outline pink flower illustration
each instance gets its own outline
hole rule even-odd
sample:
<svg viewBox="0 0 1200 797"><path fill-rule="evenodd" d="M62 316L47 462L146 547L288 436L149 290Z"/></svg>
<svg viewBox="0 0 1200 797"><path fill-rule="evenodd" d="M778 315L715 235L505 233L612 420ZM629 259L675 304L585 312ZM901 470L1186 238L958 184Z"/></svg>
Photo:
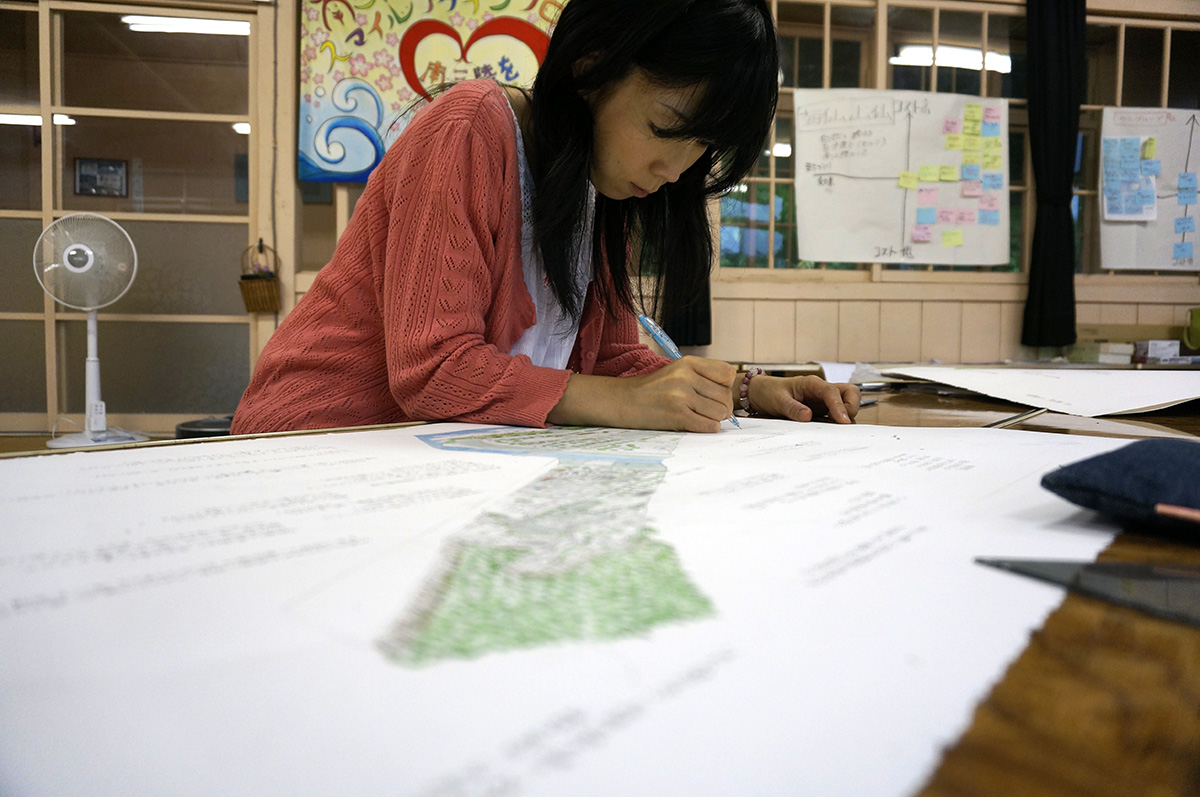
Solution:
<svg viewBox="0 0 1200 797"><path fill-rule="evenodd" d="M463 25L464 19L461 14L456 12L449 17L449 23L455 27L460 27Z"/></svg>
<svg viewBox="0 0 1200 797"><path fill-rule="evenodd" d="M343 72L339 70L335 70L332 74L332 79L335 85L339 83L343 80L345 76Z"/></svg>
<svg viewBox="0 0 1200 797"><path fill-rule="evenodd" d="M356 24L361 27L367 25L367 17L364 15L356 15L355 20Z"/></svg>
<svg viewBox="0 0 1200 797"><path fill-rule="evenodd" d="M477 20L473 19L468 19L466 23L466 27L471 30L475 30L478 26Z"/></svg>
<svg viewBox="0 0 1200 797"><path fill-rule="evenodd" d="M389 74L394 78L399 77L402 72L402 68L397 62L393 61L394 62L389 63L387 67Z"/></svg>
<svg viewBox="0 0 1200 797"><path fill-rule="evenodd" d="M317 49L314 47L306 47L303 52L303 61L310 62L316 59Z"/></svg>
<svg viewBox="0 0 1200 797"><path fill-rule="evenodd" d="M305 9L305 14L306 18L310 21L314 21L319 17L317 10L314 8L310 7Z"/></svg>
<svg viewBox="0 0 1200 797"><path fill-rule="evenodd" d="M482 17L483 22L488 22L495 18L495 15L488 11L483 14Z"/></svg>
<svg viewBox="0 0 1200 797"><path fill-rule="evenodd" d="M348 63L352 76L366 77L371 70L371 66L367 64L365 56L361 53L356 53L349 58Z"/></svg>
<svg viewBox="0 0 1200 797"><path fill-rule="evenodd" d="M375 66L386 66L392 62L394 58L391 52L384 49L374 51L373 56Z"/></svg>
<svg viewBox="0 0 1200 797"><path fill-rule="evenodd" d="M324 79L324 75L319 74L315 74L312 78L312 82L316 85L321 85Z"/></svg>
<svg viewBox="0 0 1200 797"><path fill-rule="evenodd" d="M311 35L312 40L318 47L329 39L328 31L323 28L316 28Z"/></svg>
<svg viewBox="0 0 1200 797"><path fill-rule="evenodd" d="M390 33L385 37L385 41L388 46L392 48L397 48L399 44L399 37L394 33Z"/></svg>
<svg viewBox="0 0 1200 797"><path fill-rule="evenodd" d="M375 84L381 92L385 92L391 90L393 86L391 78L388 74L383 74L376 79Z"/></svg>

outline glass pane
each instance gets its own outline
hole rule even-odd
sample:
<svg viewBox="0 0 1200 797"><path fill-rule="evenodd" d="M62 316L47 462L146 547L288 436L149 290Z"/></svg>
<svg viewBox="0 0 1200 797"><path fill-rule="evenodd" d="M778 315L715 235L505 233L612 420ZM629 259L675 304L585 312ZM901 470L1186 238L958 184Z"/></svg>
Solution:
<svg viewBox="0 0 1200 797"><path fill-rule="evenodd" d="M246 196L238 190L238 161L248 153L248 136L238 134L229 123L216 123L90 118L78 117L73 125L63 126L63 161L65 168L61 180L64 208L104 213L118 211L245 215L249 212ZM124 181L114 175L113 170L124 172Z"/></svg>
<svg viewBox="0 0 1200 797"><path fill-rule="evenodd" d="M982 15L978 13L942 11L939 17L938 49L936 56L938 67L938 91L970 95L979 95L982 66Z"/></svg>
<svg viewBox="0 0 1200 797"><path fill-rule="evenodd" d="M795 225L794 184L791 180L776 185L776 229L774 253L774 267L779 268L793 267L797 259L797 250Z"/></svg>
<svg viewBox="0 0 1200 797"><path fill-rule="evenodd" d="M801 37L797 41L797 67L796 88L821 88L823 84L823 46L822 39Z"/></svg>
<svg viewBox="0 0 1200 797"><path fill-rule="evenodd" d="M783 80L781 86L786 87L796 87L796 41L795 37L779 34L778 39L779 62Z"/></svg>
<svg viewBox="0 0 1200 797"><path fill-rule="evenodd" d="M248 227L243 224L211 224L160 222L121 222L137 249L138 265L136 279L128 292L109 311L118 313L197 314L239 315L246 312L239 287L241 254L248 244Z"/></svg>
<svg viewBox="0 0 1200 797"><path fill-rule="evenodd" d="M249 24L243 24L246 35L217 35L192 33L135 31L121 19L126 15L68 12L63 14L63 105L203 113L248 114L249 74Z"/></svg>
<svg viewBox="0 0 1200 797"><path fill-rule="evenodd" d="M1009 195L1010 211L1010 260L1007 266L994 266L992 271L1003 271L1020 272L1021 252L1023 240L1023 230L1025 221L1023 212L1025 192L1018 192L1010 191Z"/></svg>
<svg viewBox="0 0 1200 797"><path fill-rule="evenodd" d="M987 68L988 96L992 96L1027 99L1026 22L1024 16L1011 16L993 13L988 16L988 55L985 62ZM1006 68L1002 59L1005 55L1010 59Z"/></svg>
<svg viewBox="0 0 1200 797"><path fill-rule="evenodd" d="M1023 128L1014 130L1010 123L1009 142L1009 156L1010 168L1009 179L1010 185L1023 185L1025 181L1025 138L1026 132Z"/></svg>
<svg viewBox="0 0 1200 797"><path fill-rule="evenodd" d="M790 179L793 174L793 150L792 119L788 117L776 117L776 143L774 148L776 176L779 179Z"/></svg>
<svg viewBox="0 0 1200 797"><path fill-rule="evenodd" d="M1162 29L1138 28L1126 26L1122 97L1121 105L1125 107L1161 107L1163 48L1163 33Z"/></svg>
<svg viewBox="0 0 1200 797"><path fill-rule="evenodd" d="M42 131L40 126L29 124L0 124L0 209L27 210L36 210L41 208L41 147Z"/></svg>
<svg viewBox="0 0 1200 797"><path fill-rule="evenodd" d="M1171 56L1168 95L1168 107L1194 109L1200 108L1200 81L1196 80L1200 72L1200 31L1187 31L1175 29L1171 35Z"/></svg>
<svg viewBox="0 0 1200 797"><path fill-rule="evenodd" d="M922 9L890 8L888 12L889 28L889 65L890 87L899 90L926 91L930 89L930 78L932 59L932 37L933 15L931 10Z"/></svg>
<svg viewBox="0 0 1200 797"><path fill-rule="evenodd" d="M1116 89L1118 28L1114 26L1100 25L1087 25L1086 32L1087 85L1085 104L1116 105Z"/></svg>
<svg viewBox="0 0 1200 797"><path fill-rule="evenodd" d="M767 190L766 184L751 184L741 183L729 194L721 198L721 265L728 267L767 267L767 209L764 203L754 201Z"/></svg>
<svg viewBox="0 0 1200 797"><path fill-rule="evenodd" d="M37 9L32 12L0 9L0 105L36 106L40 103L39 86L39 66L38 54L39 46Z"/></svg>
<svg viewBox="0 0 1200 797"><path fill-rule="evenodd" d="M823 41L824 9L822 4L796 3L779 3L778 10L779 34L781 49L781 66L784 72L784 87L819 88L823 86Z"/></svg>
<svg viewBox="0 0 1200 797"><path fill-rule="evenodd" d="M876 21L875 9L833 6L831 10L832 39L831 46L832 68L831 86L835 88L870 86L872 67L870 56Z"/></svg>
<svg viewBox="0 0 1200 797"><path fill-rule="evenodd" d="M249 326L241 324L210 324L101 321L98 325L98 351L102 373L101 395L109 413L157 413L211 415L232 415L249 381ZM66 412L82 413L84 405L84 372L86 349L86 324L82 322L59 322L65 345L64 361L60 365L60 377L66 389Z"/></svg>
<svg viewBox="0 0 1200 797"><path fill-rule="evenodd" d="M1099 190L1098 170L1100 159L1099 149L1101 112L1096 110L1086 111L1080 112L1079 144L1077 148L1073 184L1076 189Z"/></svg>
<svg viewBox="0 0 1200 797"><path fill-rule="evenodd" d="M0 312L43 312L43 291L33 270L32 257L36 242L41 232L40 222L24 219L0 219L0 241L5 242L0 248ZM0 376L0 381L4 380L5 376ZM0 374L7 374L1 369Z"/></svg>
<svg viewBox="0 0 1200 797"><path fill-rule="evenodd" d="M3 388L0 392L0 412L22 412L45 413L47 409L45 363L45 334L42 321L0 321L0 339L4 339L4 346L0 346L0 372L3 382Z"/></svg>

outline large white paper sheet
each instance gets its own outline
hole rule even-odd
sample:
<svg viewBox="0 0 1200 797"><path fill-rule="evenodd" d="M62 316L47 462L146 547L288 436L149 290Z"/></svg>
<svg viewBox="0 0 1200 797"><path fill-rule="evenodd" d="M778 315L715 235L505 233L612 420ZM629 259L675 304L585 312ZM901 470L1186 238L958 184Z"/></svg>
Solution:
<svg viewBox="0 0 1200 797"><path fill-rule="evenodd" d="M0 540L0 794L495 794L734 793L905 794L916 788L1062 592L973 564L974 556L1090 558L1111 539L1113 528L1040 489L1038 478L1053 467L1123 445L1125 441L980 429L909 429L744 420L743 428L706 436L620 430L490 429L462 425L62 456L0 462L0 495L11 516ZM247 529L283 526L271 548Z"/></svg>
<svg viewBox="0 0 1200 797"><path fill-rule="evenodd" d="M909 366L887 369L887 374L931 381L970 390L993 397L1064 413L1088 417L1139 413L1167 407L1200 397L1200 370L1119 370L1056 368L1025 369L1019 368L985 368L969 366Z"/></svg>

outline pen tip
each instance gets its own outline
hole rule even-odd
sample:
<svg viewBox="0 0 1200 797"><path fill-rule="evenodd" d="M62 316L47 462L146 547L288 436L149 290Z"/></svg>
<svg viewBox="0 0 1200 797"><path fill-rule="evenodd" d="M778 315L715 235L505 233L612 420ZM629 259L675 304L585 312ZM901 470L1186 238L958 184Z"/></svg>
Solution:
<svg viewBox="0 0 1200 797"><path fill-rule="evenodd" d="M741 428L740 424L735 416L730 416L730 419L734 425L738 428Z"/></svg>

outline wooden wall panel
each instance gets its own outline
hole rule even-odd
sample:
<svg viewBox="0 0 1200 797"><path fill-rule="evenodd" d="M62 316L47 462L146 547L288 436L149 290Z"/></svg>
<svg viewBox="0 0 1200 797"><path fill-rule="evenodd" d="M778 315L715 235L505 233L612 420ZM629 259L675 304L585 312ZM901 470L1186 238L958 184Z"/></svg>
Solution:
<svg viewBox="0 0 1200 797"><path fill-rule="evenodd" d="M795 303L796 357L797 362L820 361L838 361L839 319L839 303L835 301L801 301Z"/></svg>
<svg viewBox="0 0 1200 797"><path fill-rule="evenodd" d="M1077 303L1076 308L1076 324L1097 324L1101 323L1101 311L1102 305L1098 303Z"/></svg>
<svg viewBox="0 0 1200 797"><path fill-rule="evenodd" d="M1024 307L1022 303L1009 303L1001 303L1000 310L1000 349L999 354L1001 360L1026 360L1031 358L1030 349L1021 345L1021 337L1023 325Z"/></svg>
<svg viewBox="0 0 1200 797"><path fill-rule="evenodd" d="M703 356L735 362L754 361L754 302L749 300L714 300L712 304L712 344L704 349Z"/></svg>
<svg viewBox="0 0 1200 797"><path fill-rule="evenodd" d="M1106 324L1138 324L1138 304L1102 304L1100 308L1100 316L1099 323Z"/></svg>
<svg viewBox="0 0 1200 797"><path fill-rule="evenodd" d="M922 308L922 346L921 361L936 360L943 362L959 362L961 352L961 330L962 304L955 302L924 302Z"/></svg>
<svg viewBox="0 0 1200 797"><path fill-rule="evenodd" d="M841 303L838 321L838 360L844 362L871 362L880 360L880 302L870 301L849 301Z"/></svg>
<svg viewBox="0 0 1200 797"><path fill-rule="evenodd" d="M885 302L880 304L880 326L879 357L882 362L915 362L921 359L921 302Z"/></svg>
<svg viewBox="0 0 1200 797"><path fill-rule="evenodd" d="M754 325L753 338L753 347L754 361L792 363L796 357L796 316L795 303L788 301L759 301L754 303L753 320Z"/></svg>
<svg viewBox="0 0 1200 797"><path fill-rule="evenodd" d="M1000 324L1001 305L997 303L977 303L965 303L962 307L961 346L960 361L968 363L992 363L1001 359Z"/></svg>

